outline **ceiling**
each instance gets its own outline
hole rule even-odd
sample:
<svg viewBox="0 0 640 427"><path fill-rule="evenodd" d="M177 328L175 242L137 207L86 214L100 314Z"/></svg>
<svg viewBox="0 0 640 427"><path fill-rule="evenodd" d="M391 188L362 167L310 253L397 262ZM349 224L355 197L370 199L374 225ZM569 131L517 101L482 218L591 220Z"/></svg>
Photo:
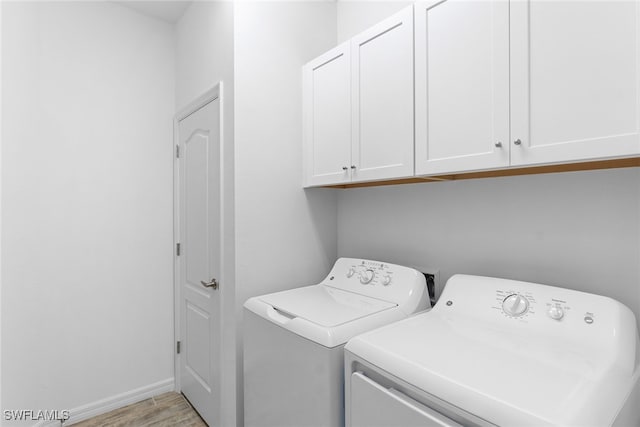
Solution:
<svg viewBox="0 0 640 427"><path fill-rule="evenodd" d="M129 1L123 0L125 1L115 1L113 2L137 11L145 15L152 17L171 23L177 22L182 16L191 3L193 1L187 0L177 0L141 1L135 0Z"/></svg>

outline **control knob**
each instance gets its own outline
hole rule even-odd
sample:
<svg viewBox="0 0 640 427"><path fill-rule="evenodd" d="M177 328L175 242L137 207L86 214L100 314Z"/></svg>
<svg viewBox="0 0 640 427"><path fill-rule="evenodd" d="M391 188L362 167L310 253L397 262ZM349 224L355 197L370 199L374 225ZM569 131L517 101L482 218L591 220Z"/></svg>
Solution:
<svg viewBox="0 0 640 427"><path fill-rule="evenodd" d="M563 310L560 306L556 305L550 307L547 313L552 319L556 320L560 320L562 319L564 315L564 311Z"/></svg>
<svg viewBox="0 0 640 427"><path fill-rule="evenodd" d="M347 273L346 276L347 278L351 278L355 273L355 269L354 268L350 268Z"/></svg>
<svg viewBox="0 0 640 427"><path fill-rule="evenodd" d="M371 269L366 269L361 272L359 277L362 284L366 284L370 283L373 279L375 275L375 272Z"/></svg>
<svg viewBox="0 0 640 427"><path fill-rule="evenodd" d="M391 282L391 276L387 275L384 275L382 279L382 283L384 286L388 286Z"/></svg>
<svg viewBox="0 0 640 427"><path fill-rule="evenodd" d="M519 294L511 294L504 299L502 305L503 310L506 314L514 317L518 317L524 315L528 311L529 305L529 301L523 296Z"/></svg>

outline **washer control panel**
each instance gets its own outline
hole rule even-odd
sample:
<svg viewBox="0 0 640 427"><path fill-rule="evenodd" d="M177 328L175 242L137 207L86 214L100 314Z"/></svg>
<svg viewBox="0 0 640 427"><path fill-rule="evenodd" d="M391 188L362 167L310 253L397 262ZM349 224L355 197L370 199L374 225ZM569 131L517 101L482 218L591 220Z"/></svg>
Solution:
<svg viewBox="0 0 640 427"><path fill-rule="evenodd" d="M395 265L381 262L366 260L361 260L361 261L350 266L346 273L346 279L357 278L362 285L373 285L380 284L383 286L388 286L392 284L394 273L394 269Z"/></svg>
<svg viewBox="0 0 640 427"><path fill-rule="evenodd" d="M421 305L425 305L424 298L427 293L425 276L415 269L391 263L364 259L340 258L336 262L328 277L323 283L329 286L354 292L391 302L399 302L419 299Z"/></svg>

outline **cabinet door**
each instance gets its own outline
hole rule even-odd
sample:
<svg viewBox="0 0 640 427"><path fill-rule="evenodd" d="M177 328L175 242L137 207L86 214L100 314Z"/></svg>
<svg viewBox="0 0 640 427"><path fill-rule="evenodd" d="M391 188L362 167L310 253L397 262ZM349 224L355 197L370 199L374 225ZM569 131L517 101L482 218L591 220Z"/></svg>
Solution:
<svg viewBox="0 0 640 427"><path fill-rule="evenodd" d="M325 185L349 182L351 171L351 96L349 43L347 42L318 57L303 67L304 148L305 186Z"/></svg>
<svg viewBox="0 0 640 427"><path fill-rule="evenodd" d="M454 172L504 167L509 165L509 4L506 0L489 1L447 0L418 2L415 6L416 92L415 106L416 112L416 175Z"/></svg>
<svg viewBox="0 0 640 427"><path fill-rule="evenodd" d="M511 2L511 88L512 104L511 165L549 163L633 155L640 152L638 85L638 2L625 0L611 1L521 1Z"/></svg>
<svg viewBox="0 0 640 427"><path fill-rule="evenodd" d="M361 181L413 176L413 7L410 6L362 33L352 39L352 112L353 132L352 153L353 181Z"/></svg>

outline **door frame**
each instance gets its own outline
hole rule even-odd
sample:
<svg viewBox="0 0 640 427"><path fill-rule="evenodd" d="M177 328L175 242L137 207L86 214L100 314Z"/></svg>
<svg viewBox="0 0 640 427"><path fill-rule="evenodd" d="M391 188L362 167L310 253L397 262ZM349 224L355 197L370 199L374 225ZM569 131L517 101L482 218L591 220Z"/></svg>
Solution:
<svg viewBox="0 0 640 427"><path fill-rule="evenodd" d="M220 333L221 341L223 340L221 324L222 312L222 303L225 293L224 243L224 225L225 221L223 203L225 195L224 190L223 169L224 157L224 113L223 83L222 80L181 109L175 115L173 121L173 144L172 148L173 158L173 240L174 280L174 337L172 353L174 357L174 388L176 392L181 392L181 382L180 373L182 350L180 354L177 353L177 342L181 340L181 314L180 259L177 253L177 245L180 241L180 223L179 160L175 153L179 144L179 122L214 100L219 99L220 104L219 123L219 155L220 163L218 184L220 189L220 217L219 221L220 233L219 251L220 255L220 262L219 287L221 306L217 328L221 329ZM219 363L222 363L222 346L218 350L220 357Z"/></svg>

